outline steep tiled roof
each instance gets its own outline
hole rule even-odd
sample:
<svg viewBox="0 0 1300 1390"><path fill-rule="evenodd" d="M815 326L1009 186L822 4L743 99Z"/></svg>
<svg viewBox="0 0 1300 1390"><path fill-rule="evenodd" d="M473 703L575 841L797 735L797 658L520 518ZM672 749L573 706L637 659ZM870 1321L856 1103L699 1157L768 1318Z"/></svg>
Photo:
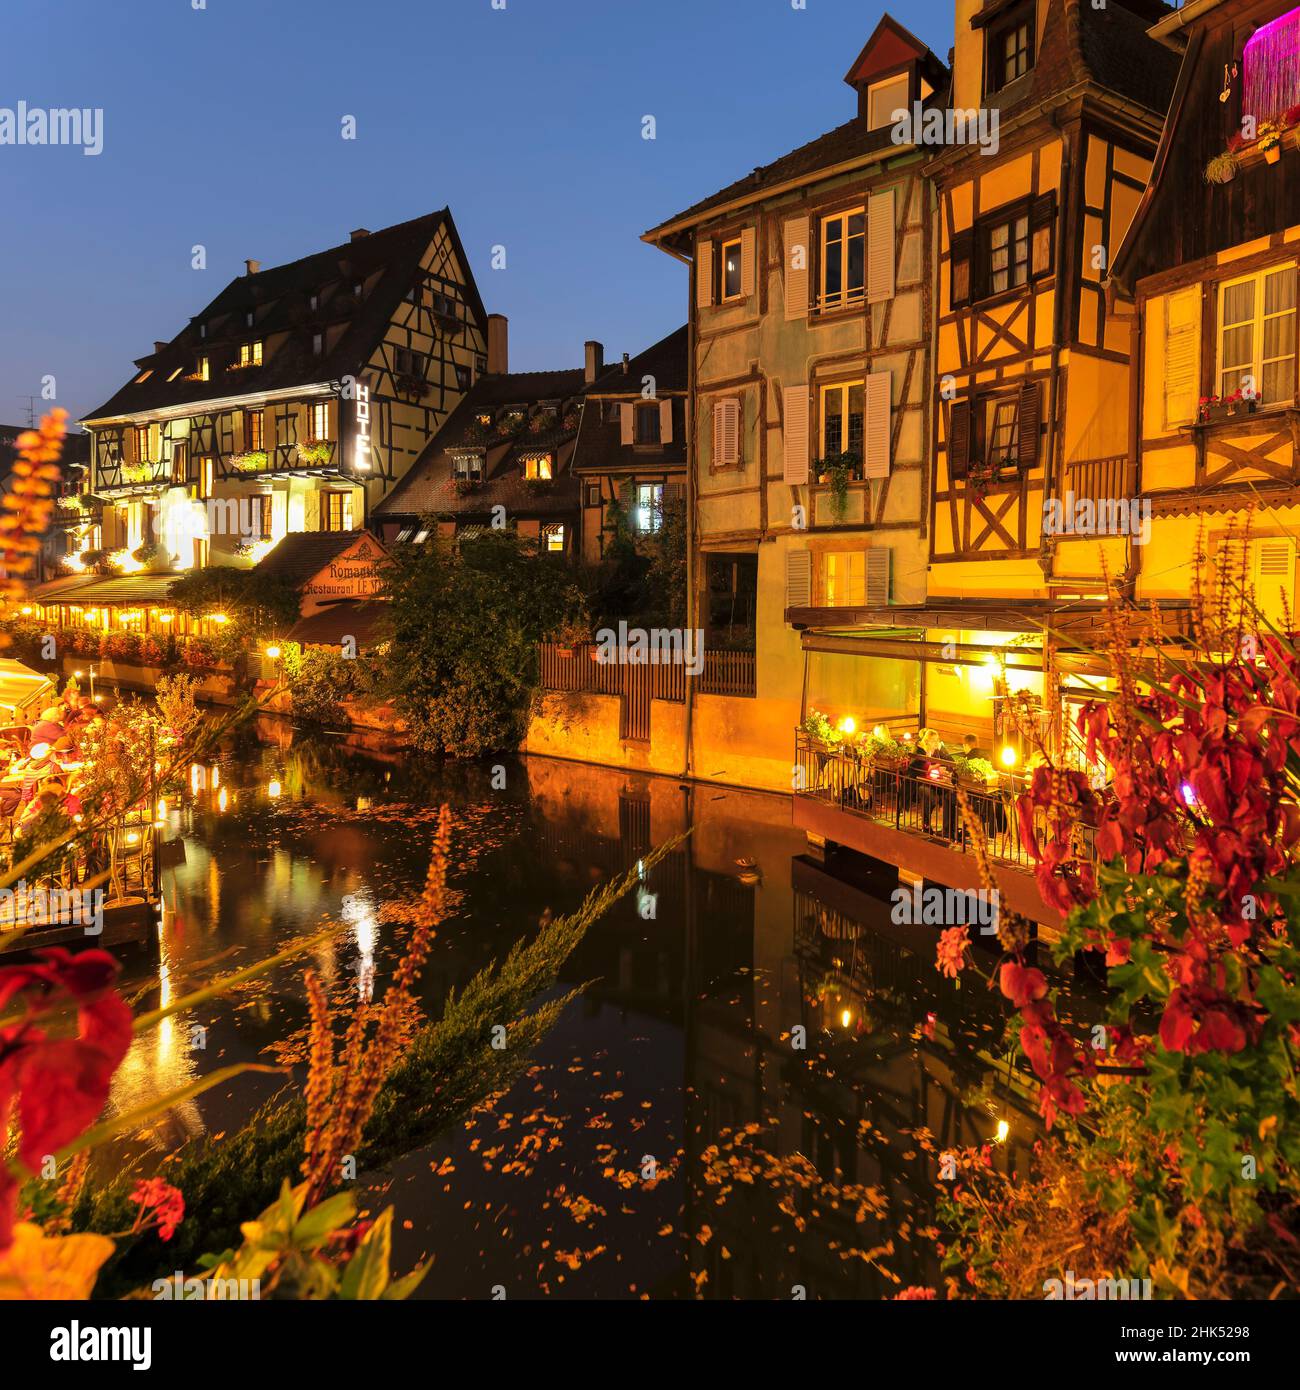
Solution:
<svg viewBox="0 0 1300 1390"><path fill-rule="evenodd" d="M587 390L588 395L616 396L641 394L643 381L648 376L654 378L657 394L685 392L689 386L688 326L684 325L624 364L618 362L601 374Z"/></svg>
<svg viewBox="0 0 1300 1390"><path fill-rule="evenodd" d="M338 555L356 543L362 533L358 531L320 531L287 534L255 567L258 573L285 578L294 584L302 584L317 574Z"/></svg>
<svg viewBox="0 0 1300 1390"><path fill-rule="evenodd" d="M509 515L547 516L575 510L578 486L567 477L568 447L576 432L576 421L565 424L586 384L583 368L555 371L485 375L474 384L395 489L375 509L377 515L388 518L436 513L459 515L488 515L494 505L504 505ZM561 406L560 418L554 426L541 431L502 432L499 427L503 410L514 405L533 411L541 403ZM483 451L485 479L472 490L460 490L453 478L452 452L470 449ZM557 477L547 485L528 486L523 480L521 458L530 451L555 452ZM481 415L493 415L493 424L485 430L477 422Z"/></svg>
<svg viewBox="0 0 1300 1390"><path fill-rule="evenodd" d="M334 380L358 371L371 354L397 306L413 282L422 255L441 226L446 226L465 272L469 312L486 322L449 210L443 210L378 231L296 261L233 279L180 334L158 352L139 359L137 365L151 375L137 384L141 372L89 416L90 420ZM226 370L242 343L286 332L290 335L260 366ZM313 333L342 329L335 345L319 357L312 353ZM211 360L210 381L188 380L201 355ZM367 286L359 299L352 287L359 282ZM250 328L245 319L250 310L256 316ZM318 309L311 309L311 295L318 296Z"/></svg>
<svg viewBox="0 0 1300 1390"><path fill-rule="evenodd" d="M368 647L381 637L384 620L391 615L390 604L381 600L363 600L347 599L330 605L298 621L287 634L286 640L306 645L339 646L347 636L354 637L361 648Z"/></svg>

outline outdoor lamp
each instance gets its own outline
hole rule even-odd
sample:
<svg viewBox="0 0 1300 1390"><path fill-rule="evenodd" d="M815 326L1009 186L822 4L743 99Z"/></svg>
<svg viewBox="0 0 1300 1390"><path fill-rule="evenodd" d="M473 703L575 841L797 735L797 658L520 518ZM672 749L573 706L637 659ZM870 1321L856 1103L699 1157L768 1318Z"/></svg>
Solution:
<svg viewBox="0 0 1300 1390"><path fill-rule="evenodd" d="M1009 1123L1004 1119L1000 1119L997 1125L996 1138L996 1142L1001 1143L1005 1142L1009 1134Z"/></svg>
<svg viewBox="0 0 1300 1390"><path fill-rule="evenodd" d="M279 659L281 655L281 648L277 645L272 644L266 648L265 654L270 660L275 661Z"/></svg>
<svg viewBox="0 0 1300 1390"><path fill-rule="evenodd" d="M840 732L852 736L856 731L856 721L850 716L845 716L839 723L838 728Z"/></svg>
<svg viewBox="0 0 1300 1390"><path fill-rule="evenodd" d="M1000 759L1003 765L1008 768L1014 767L1017 761L1017 754L1015 748L1010 745L1007 745L1002 748L1000 755Z"/></svg>
<svg viewBox="0 0 1300 1390"><path fill-rule="evenodd" d="M268 785L268 795L270 799L279 799L282 789L281 784L278 780L271 780Z"/></svg>

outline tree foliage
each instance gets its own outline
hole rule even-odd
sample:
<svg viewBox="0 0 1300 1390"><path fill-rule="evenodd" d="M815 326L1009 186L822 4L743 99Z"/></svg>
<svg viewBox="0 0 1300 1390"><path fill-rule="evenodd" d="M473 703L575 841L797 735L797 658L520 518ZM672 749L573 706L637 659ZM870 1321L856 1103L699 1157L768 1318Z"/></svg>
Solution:
<svg viewBox="0 0 1300 1390"><path fill-rule="evenodd" d="M428 545L395 547L384 571L384 592L391 601L391 639L388 664L395 699L410 728L414 745L434 753L469 757L520 746L539 688L538 644L581 616L583 599L562 559L539 552L535 544L502 530L471 541L431 540Z"/></svg>

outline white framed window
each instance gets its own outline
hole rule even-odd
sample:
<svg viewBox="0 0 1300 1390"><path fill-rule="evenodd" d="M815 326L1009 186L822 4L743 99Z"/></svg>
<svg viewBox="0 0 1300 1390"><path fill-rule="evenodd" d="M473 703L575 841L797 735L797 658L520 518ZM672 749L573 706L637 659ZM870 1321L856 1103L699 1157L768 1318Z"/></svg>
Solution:
<svg viewBox="0 0 1300 1390"><path fill-rule="evenodd" d="M893 125L895 121L894 111L908 109L909 75L905 72L869 85L867 91L868 127L873 130Z"/></svg>
<svg viewBox="0 0 1300 1390"><path fill-rule="evenodd" d="M824 308L860 302L866 293L866 214L864 206L824 217L820 226L820 305Z"/></svg>
<svg viewBox="0 0 1300 1390"><path fill-rule="evenodd" d="M240 366L262 365L263 360L263 344L260 339L249 343L242 344L240 350Z"/></svg>
<svg viewBox="0 0 1300 1390"><path fill-rule="evenodd" d="M865 428L865 393L863 381L830 384L821 387L821 459L829 458L845 453L856 453L862 459Z"/></svg>
<svg viewBox="0 0 1300 1390"><path fill-rule="evenodd" d="M1296 390L1296 265L1286 265L1225 282L1219 289L1218 394L1227 397L1241 389L1248 395L1253 390L1263 404L1292 401Z"/></svg>
<svg viewBox="0 0 1300 1390"><path fill-rule="evenodd" d="M310 443L317 443L327 441L330 435L329 422L329 408L327 403L322 402L311 404L308 408L308 434Z"/></svg>
<svg viewBox="0 0 1300 1390"><path fill-rule="evenodd" d="M638 531L645 534L657 532L662 524L663 496L663 485L643 483L637 485L635 513L635 524Z"/></svg>
<svg viewBox="0 0 1300 1390"><path fill-rule="evenodd" d="M720 249L721 300L725 301L741 298L744 292L743 279L743 250L741 237L723 243Z"/></svg>
<svg viewBox="0 0 1300 1390"><path fill-rule="evenodd" d="M864 606L866 599L866 551L859 550L848 552L830 552L825 555L825 584L824 603L826 607Z"/></svg>
<svg viewBox="0 0 1300 1390"><path fill-rule="evenodd" d="M549 553L563 553L565 548L565 528L563 524L556 523L544 526L542 530L543 550Z"/></svg>

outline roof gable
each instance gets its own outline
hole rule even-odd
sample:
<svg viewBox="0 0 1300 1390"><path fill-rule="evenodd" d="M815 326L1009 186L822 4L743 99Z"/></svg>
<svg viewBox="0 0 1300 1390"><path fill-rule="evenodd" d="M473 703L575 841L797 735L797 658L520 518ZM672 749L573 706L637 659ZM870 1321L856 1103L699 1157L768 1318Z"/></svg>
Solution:
<svg viewBox="0 0 1300 1390"><path fill-rule="evenodd" d="M885 14L844 78L847 84L856 88L884 73L893 71L907 63L923 59L931 50L890 16Z"/></svg>

